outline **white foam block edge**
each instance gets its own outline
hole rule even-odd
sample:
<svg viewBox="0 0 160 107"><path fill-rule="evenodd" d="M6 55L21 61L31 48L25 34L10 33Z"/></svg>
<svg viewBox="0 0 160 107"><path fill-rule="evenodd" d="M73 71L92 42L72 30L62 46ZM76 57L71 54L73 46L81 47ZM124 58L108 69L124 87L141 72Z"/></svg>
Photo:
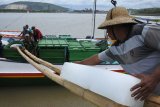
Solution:
<svg viewBox="0 0 160 107"><path fill-rule="evenodd" d="M60 76L64 79L69 81L82 87L105 97L120 104L131 107L143 107L144 101L135 100L132 96L131 98L131 93L130 89L135 85L140 82L140 80L132 76L125 74L119 73L104 69L97 68L90 66L71 63L66 62L63 66L62 69L61 74Z"/></svg>
<svg viewBox="0 0 160 107"><path fill-rule="evenodd" d="M23 45L21 44L14 44L9 47L11 48L15 48Z"/></svg>

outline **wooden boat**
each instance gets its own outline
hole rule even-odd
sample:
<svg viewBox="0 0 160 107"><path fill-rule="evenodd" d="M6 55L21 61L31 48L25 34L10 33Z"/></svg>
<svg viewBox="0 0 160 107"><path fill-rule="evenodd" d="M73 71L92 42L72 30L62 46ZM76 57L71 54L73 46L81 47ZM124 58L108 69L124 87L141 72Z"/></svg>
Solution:
<svg viewBox="0 0 160 107"><path fill-rule="evenodd" d="M107 41L105 41L100 44L96 45L100 40L96 39L81 39L73 38L69 35L61 35L57 36L53 35L45 35L42 40L41 40L37 43L38 42L33 42L29 44L28 44L24 41L18 39L20 38L15 35L13 37L17 39L13 39L12 36L8 39L9 43L7 45L3 46L3 49L1 49L2 57L5 58L9 59L14 61L25 62L24 58L22 58L16 50L12 48L14 45L21 45L26 46L29 51L38 57L52 63L61 64L62 64L67 61L71 62L85 59L86 58L98 53L103 50L106 49L107 45ZM5 36L1 39L3 40L3 39L5 40L7 36ZM10 33L9 31L8 33Z"/></svg>
<svg viewBox="0 0 160 107"><path fill-rule="evenodd" d="M35 69L30 65L25 63L25 67L30 68L33 70L31 71L21 72L18 73L16 69L16 72L10 71L12 72L1 72L0 77L4 79L12 79L12 82L10 82L13 86L14 84L11 83L14 83L16 81L13 81L14 78L22 84L22 82L19 81L22 80L17 78L29 79L25 81L27 81L27 83L30 79L34 79L32 80L31 80L33 84L31 85L35 85L34 80L37 80L38 82L39 83L44 83L39 81L41 80L37 78L45 78L48 77L55 82L63 86L68 89L72 92L88 100L96 105L97 105L100 107L109 107L107 106L114 107L127 107L124 105L118 104L118 103L100 95L88 90L84 89L81 87L70 82L65 80L61 77L59 75L61 71L60 66L58 67L41 59L40 59L33 55L31 53L24 49L20 50L19 48L19 51L24 58L36 67L36 69ZM159 96L150 96L146 101L144 105L144 107L158 107L160 106L160 102ZM8 65L12 68L15 68L12 66L17 66L22 70L20 67L23 66L24 68L24 65L20 65L23 63L17 63L13 64L13 62L1 62L5 65L10 64ZM116 65L114 68L112 67L113 70L118 71L123 69L121 68ZM53 82L48 79L47 80L46 82L51 85L52 85ZM44 66L48 67L49 68L44 68ZM23 83L25 86L26 84L23 81ZM6 63L8 64L5 64ZM40 71L42 72L39 72ZM45 74L45 77L44 76Z"/></svg>
<svg viewBox="0 0 160 107"><path fill-rule="evenodd" d="M160 19L157 19L153 18L155 19L149 18L145 18L139 17L135 17L135 20L138 22L142 23L153 24L153 23L157 25L159 25L160 25L159 23L160 21Z"/></svg>
<svg viewBox="0 0 160 107"><path fill-rule="evenodd" d="M20 37L18 35L22 32L20 31L5 30L0 30L0 35L3 35L3 38L15 38L20 39Z"/></svg>
<svg viewBox="0 0 160 107"><path fill-rule="evenodd" d="M85 89L75 84L74 84L71 82L64 79L60 76L58 74L60 73L60 69L59 69L55 66L49 63L47 63L44 61L28 53L25 49L21 50L22 49L17 48L20 54L30 63L37 69L40 71L49 78L55 82L63 86L68 89L72 92L75 93L80 96L84 98L101 107L109 107L107 106L114 107L127 107L124 105L122 105L115 102L105 97L102 97L102 96L92 92L92 91ZM145 102L144 107L159 107L160 105L160 97L158 96L153 95L149 97ZM51 69L46 69L41 66L41 64L49 68ZM55 73L52 72L54 71Z"/></svg>
<svg viewBox="0 0 160 107"><path fill-rule="evenodd" d="M47 85L51 85L56 84L52 82L47 78L40 72L34 68L34 67L27 63L21 63L5 60L7 59L1 59L0 62L1 67L0 70L1 68L0 79L0 86L26 86Z"/></svg>

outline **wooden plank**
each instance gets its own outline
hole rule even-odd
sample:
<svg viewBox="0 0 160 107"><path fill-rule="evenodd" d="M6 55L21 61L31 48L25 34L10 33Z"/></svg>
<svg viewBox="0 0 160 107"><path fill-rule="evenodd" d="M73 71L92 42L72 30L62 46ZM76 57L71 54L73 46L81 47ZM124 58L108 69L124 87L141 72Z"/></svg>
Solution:
<svg viewBox="0 0 160 107"><path fill-rule="evenodd" d="M144 107L160 107L160 105L152 102L148 102L146 101L144 105Z"/></svg>
<svg viewBox="0 0 160 107"><path fill-rule="evenodd" d="M95 104L100 106L98 107L126 107L128 106L121 105L111 100L97 94L87 90L84 94L85 99L86 99L93 103L97 103Z"/></svg>
<svg viewBox="0 0 160 107"><path fill-rule="evenodd" d="M147 98L145 102L144 107L160 107L160 96L155 95L151 95L151 96Z"/></svg>

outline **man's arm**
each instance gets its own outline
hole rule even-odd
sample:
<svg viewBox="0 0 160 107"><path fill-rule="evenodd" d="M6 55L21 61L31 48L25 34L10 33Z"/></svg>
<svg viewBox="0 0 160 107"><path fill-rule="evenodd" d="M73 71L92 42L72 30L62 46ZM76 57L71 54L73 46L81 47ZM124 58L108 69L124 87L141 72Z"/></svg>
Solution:
<svg viewBox="0 0 160 107"><path fill-rule="evenodd" d="M134 76L141 79L141 82L133 87L132 86L131 91L133 91L132 96L136 98L134 99L140 99L142 100L149 96L153 91L156 87L157 85L160 81L160 63L149 76L149 73L148 75L144 74L134 74ZM158 51L160 52L160 28L158 27L151 27L148 26L144 27L144 29L142 33L142 37L144 37L144 44L149 48L153 50Z"/></svg>
<svg viewBox="0 0 160 107"><path fill-rule="evenodd" d="M105 50L98 54L92 56L82 61L78 61L74 63L77 63L87 65L96 65L104 61L107 61L112 62L113 60L113 56L109 49Z"/></svg>
<svg viewBox="0 0 160 107"><path fill-rule="evenodd" d="M17 36L21 36L23 32L22 32Z"/></svg>
<svg viewBox="0 0 160 107"><path fill-rule="evenodd" d="M76 61L75 63L87 65L95 65L100 63L101 61L99 59L97 54L95 55L94 55L84 60L80 61Z"/></svg>

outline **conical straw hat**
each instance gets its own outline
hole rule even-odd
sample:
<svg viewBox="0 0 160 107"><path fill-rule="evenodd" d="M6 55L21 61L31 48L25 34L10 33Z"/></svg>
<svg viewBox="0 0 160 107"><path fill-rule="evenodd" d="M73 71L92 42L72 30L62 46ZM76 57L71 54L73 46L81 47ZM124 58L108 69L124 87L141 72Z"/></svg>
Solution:
<svg viewBox="0 0 160 107"><path fill-rule="evenodd" d="M122 7L116 7L114 8L113 8L108 12L105 20L98 28L101 29L106 29L106 27L116 25L122 24L133 23L133 24L138 22L134 21L133 17L129 16L129 14L126 8Z"/></svg>

